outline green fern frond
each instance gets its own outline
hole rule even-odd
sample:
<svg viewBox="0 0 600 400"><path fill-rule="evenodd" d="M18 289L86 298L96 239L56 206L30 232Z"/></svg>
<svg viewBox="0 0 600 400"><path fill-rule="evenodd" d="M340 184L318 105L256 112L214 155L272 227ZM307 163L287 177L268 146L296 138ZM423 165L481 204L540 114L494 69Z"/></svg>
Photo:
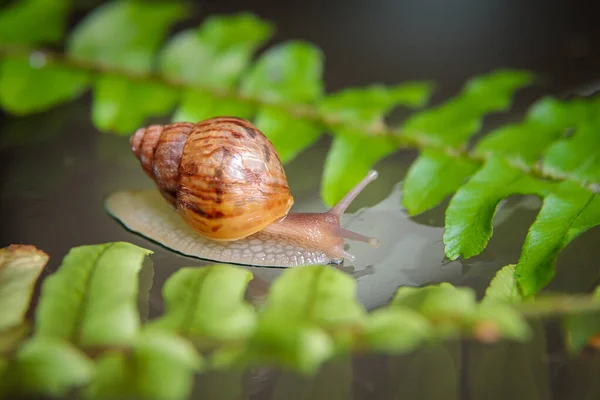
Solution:
<svg viewBox="0 0 600 400"><path fill-rule="evenodd" d="M70 0L26 0L14 2L0 13L0 43L5 44L52 44L60 42L63 38L66 31L67 21L72 5Z"/></svg>
<svg viewBox="0 0 600 400"><path fill-rule="evenodd" d="M273 36L275 26L249 13L208 17L198 28L184 30L168 38L171 27L185 16L189 8L174 2L111 1L98 7L64 37L72 5L69 1L28 0L16 3L0 12L0 105L10 113L24 114L46 110L77 97L90 88L93 95L91 117L97 129L128 135L151 117L171 115L172 121L193 121L226 114L249 118L271 139L286 164L325 133L333 135L322 178L321 195L324 203L332 205L380 160L406 147L419 150L419 158L411 165L403 185L403 205L412 216L433 208L449 196L453 196L446 212L445 253L451 259L474 256L484 250L492 233L492 220L501 201L512 194L531 194L543 198L543 206L528 235L515 273L524 296L537 294L551 279L559 252L582 233L600 224L598 195L600 176L598 98L562 101L547 96L534 104L521 122L503 126L471 144L481 131L484 116L508 110L516 91L535 82L535 77L527 71L502 70L471 79L460 93L440 105L424 109L433 90L429 82L409 82L393 86L375 85L325 94L322 74L324 55L317 47L299 40L275 44L256 54ZM385 119L397 107L409 107L415 112L396 128L386 124ZM65 51L41 48L65 40ZM570 138L564 135L570 130L575 132Z"/></svg>
<svg viewBox="0 0 600 400"><path fill-rule="evenodd" d="M84 392L87 398L187 398L194 385L194 375L220 369L272 365L308 374L315 374L325 362L362 353L409 354L422 347L433 347L451 340L467 338L479 343L524 343L532 341L540 317L551 316L560 321L566 344L571 352L577 353L589 344L599 328L600 289L593 295L549 295L529 302L518 294L513 265L498 272L482 301L477 301L474 289L457 287L444 283L422 287L400 287L388 305L369 311L358 301L356 280L338 269L322 266L286 269L265 291L263 304L252 305L243 297L253 276L246 268L218 264L197 268L181 268L168 278L163 288L166 308L163 314L141 323L135 304L138 278L144 259L152 252L128 243L116 242L72 248L64 258L59 269L43 281L40 302L30 338L20 338L0 355L0 394L4 396L27 393L61 396L76 388ZM47 261L33 245L18 249L0 249L0 275L7 270L11 275L23 268L42 269ZM12 285L10 281L0 280L0 292L30 301L32 280L28 276L24 285ZM27 323L22 316L3 321L0 343L6 338L6 328ZM0 296L0 309L11 308L11 296ZM464 351L472 355L472 346L465 346Z"/></svg>
<svg viewBox="0 0 600 400"><path fill-rule="evenodd" d="M485 247L492 233L492 221L499 202L511 194L534 194L543 198L544 202L538 217L530 229L519 261L516 267L516 274L524 295L529 296L538 292L549 282L554 274L554 264L559 252L572 240L589 229L600 224L600 215L598 211L599 196L579 186L577 176L572 175L563 182L542 180L527 173L527 168L516 168L515 164L526 166L539 163L544 171L549 162L563 166L566 162L571 170L583 171L587 179L600 170L593 168L593 162L600 149L597 145L597 133L600 126L596 113L598 102L598 98L589 100L575 100L563 102L547 99L535 104L522 122L503 127L491 133L475 146L474 153L485 154L487 161L456 193L450 202L446 214L445 251L449 258L454 259L461 255L469 257L479 254ZM562 147L566 144L579 146L578 161L566 157L557 163L554 149ZM567 129L574 129L573 138L560 139ZM588 145L584 150L582 143Z"/></svg>

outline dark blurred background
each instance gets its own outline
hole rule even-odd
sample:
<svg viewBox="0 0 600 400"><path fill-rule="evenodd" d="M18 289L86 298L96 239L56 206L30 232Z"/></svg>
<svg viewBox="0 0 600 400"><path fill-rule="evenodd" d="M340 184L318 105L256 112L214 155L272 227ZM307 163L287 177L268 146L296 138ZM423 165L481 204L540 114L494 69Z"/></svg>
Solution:
<svg viewBox="0 0 600 400"><path fill-rule="evenodd" d="M249 10L264 18L274 21L277 26L276 40L301 39L316 43L326 54L325 82L328 90L336 90L349 85L364 85L376 82L394 83L404 80L418 79L435 80L445 94L452 94L468 78L500 67L525 68L547 75L553 88L563 90L599 78L600 64L600 26L597 2L587 1L449 0L301 1L198 1L199 19L204 15Z"/></svg>

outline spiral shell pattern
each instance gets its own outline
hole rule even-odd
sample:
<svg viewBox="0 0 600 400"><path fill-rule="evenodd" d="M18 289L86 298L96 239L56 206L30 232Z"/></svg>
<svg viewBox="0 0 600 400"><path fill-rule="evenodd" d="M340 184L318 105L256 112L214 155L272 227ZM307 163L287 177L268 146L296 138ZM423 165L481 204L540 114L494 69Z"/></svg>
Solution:
<svg viewBox="0 0 600 400"><path fill-rule="evenodd" d="M202 235L215 240L237 240L251 235L287 215L293 202L283 167L274 147L267 137L248 121L233 117L216 117L195 124L182 122L165 125L154 125L137 130L131 138L131 148L147 175L151 177L163 196L192 228Z"/></svg>

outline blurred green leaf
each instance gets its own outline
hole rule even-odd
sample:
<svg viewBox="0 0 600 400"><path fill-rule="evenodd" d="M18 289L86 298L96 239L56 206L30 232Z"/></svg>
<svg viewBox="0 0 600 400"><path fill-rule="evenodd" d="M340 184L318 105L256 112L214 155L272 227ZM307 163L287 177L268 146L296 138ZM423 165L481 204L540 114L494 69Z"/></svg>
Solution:
<svg viewBox="0 0 600 400"><path fill-rule="evenodd" d="M419 288L413 287L403 287L399 288L389 308L385 308L379 311L384 313L385 317L382 321L384 329L388 323L393 330L383 332L393 345L393 340L400 340L400 344L404 344L401 337L408 335L408 348L400 350L408 350L426 340L436 337L451 337L463 332L472 334L479 340L493 342L506 338L525 340L529 338L530 332L527 323L517 311L510 305L500 301L493 301L487 300L478 305L475 296L475 292L469 288L457 288L448 283ZM398 312L398 317L394 316L393 312Z"/></svg>
<svg viewBox="0 0 600 400"><path fill-rule="evenodd" d="M322 52L311 44L298 41L292 41L273 46L263 53L242 80L241 91L243 95L257 97L269 102L279 102L296 104L303 103L311 103L322 96L323 89L322 76Z"/></svg>
<svg viewBox="0 0 600 400"><path fill-rule="evenodd" d="M75 388L85 385L92 379L94 372L93 362L72 345L61 340L46 338L35 338L25 343L19 350L13 360L6 365L3 374L0 366L0 393L25 394L42 394L56 397L65 395Z"/></svg>
<svg viewBox="0 0 600 400"><path fill-rule="evenodd" d="M439 315L472 315L476 310L475 292L469 288L458 288L446 282L435 285L427 286L421 288L417 287L403 286L398 289L392 301L391 305L405 307L417 311L429 318L434 318Z"/></svg>
<svg viewBox="0 0 600 400"><path fill-rule="evenodd" d="M433 150L424 150L416 160L411 165L404 180L402 203L411 215L417 215L435 207L447 196L457 191L476 170L478 166L467 160L456 157L451 157L439 151Z"/></svg>
<svg viewBox="0 0 600 400"><path fill-rule="evenodd" d="M41 272L48 262L49 256L42 251L37 249L33 246L23 245L12 245L5 248L0 249L0 311L0 332L8 330L21 325L24 321L25 314L29 307L34 286Z"/></svg>
<svg viewBox="0 0 600 400"><path fill-rule="evenodd" d="M469 288L458 288L448 283L440 283L442 284L428 286L420 288L405 286L399 288L396 293L392 301L391 306L415 311L419 313L431 322L435 321L434 332L437 336L445 337L448 336L454 336L460 332L464 327L469 326L478 313L478 305L476 301L475 294L473 290Z"/></svg>
<svg viewBox="0 0 600 400"><path fill-rule="evenodd" d="M297 154L315 142L321 136L323 129L320 125L308 120L300 118L292 118L285 112L276 108L270 107L263 107L257 116L255 123L259 128L269 139L276 149L280 159L285 164L293 160Z"/></svg>
<svg viewBox="0 0 600 400"><path fill-rule="evenodd" d="M126 353L118 352L106 352L97 362L97 372L94 380L85 391L85 398L92 399L123 398L136 398L168 400L188 399L193 385L193 377L195 372L200 370L202 361L192 344L180 337L166 333L154 332L140 335L135 340L130 351Z"/></svg>
<svg viewBox="0 0 600 400"><path fill-rule="evenodd" d="M249 96L258 97L267 102L278 102L294 104L315 103L323 94L322 72L323 66L322 54L320 50L311 44L298 41L290 41L270 48L264 53L259 58L244 77L241 84L241 94ZM322 132L322 128L317 124L305 118L293 116L276 108L265 105L258 110L255 121L257 128L271 140L276 148L283 162L289 162L301 151L316 141Z"/></svg>
<svg viewBox="0 0 600 400"><path fill-rule="evenodd" d="M531 331L527 322L511 305L501 302L486 301L479 306L478 312L473 322L473 333L476 338L484 342L496 342L506 338L512 339L520 341L525 341L531 338Z"/></svg>
<svg viewBox="0 0 600 400"><path fill-rule="evenodd" d="M47 338L61 338L80 346L125 345L135 338L140 324L140 320L137 310L138 273L145 257L153 252L125 242L114 242L105 244L75 247L66 255L58 271L44 280L41 295L36 313L36 335Z"/></svg>
<svg viewBox="0 0 600 400"><path fill-rule="evenodd" d="M373 85L362 88L349 88L329 95L322 100L319 105L320 112L326 115L330 118L334 117L342 121L368 123L381 121L382 116L390 111L395 107L399 105L418 107L425 105L431 94L431 84L423 82L409 82L394 86Z"/></svg>
<svg viewBox="0 0 600 400"><path fill-rule="evenodd" d="M150 71L153 67L155 54L168 31L170 25L185 16L187 9L182 3L161 1L151 2L121 1L113 1L99 6L75 27L69 38L68 47L68 54L77 59L117 68L122 68L135 72L145 73Z"/></svg>
<svg viewBox="0 0 600 400"><path fill-rule="evenodd" d="M282 326L280 321L271 320L264 321L259 327L256 336L251 339L249 343L250 347L246 354L250 361L259 364L272 364L279 365L285 368L290 368L306 374L316 373L321 363L334 356L334 344L331 338L323 331L315 327L308 326L297 321L291 321L286 325Z"/></svg>
<svg viewBox="0 0 600 400"><path fill-rule="evenodd" d="M211 94L194 90L188 90L183 93L181 102L176 110L172 120L174 122L195 122L219 116L236 116L236 117L249 119L255 114L255 107L251 104L234 99L230 99L218 98Z"/></svg>
<svg viewBox="0 0 600 400"><path fill-rule="evenodd" d="M350 345L353 338L352 330L363 326L366 310L356 301L355 282L351 277L338 270L325 266L305 266L307 267L287 269L272 285L267 301L259 316L259 324L255 335L251 338L249 346L249 356L254 361L278 362L285 366L295 368L303 372L314 372L319 365L333 355L337 348L343 348Z"/></svg>
<svg viewBox="0 0 600 400"><path fill-rule="evenodd" d="M446 230L443 237L447 257L452 260L456 259L461 255L468 258L478 254L483 250L492 235L493 221L499 203L507 196L513 194L533 194L544 195L550 187L544 182L536 179L510 166L502 158L494 157L487 161L481 169L466 183L458 190L451 200L447 209L445 223Z"/></svg>
<svg viewBox="0 0 600 400"><path fill-rule="evenodd" d="M553 141L560 137L564 130L572 126L573 122L573 114L567 110L573 110L569 103L561 102L552 98L543 98L530 107L524 120L517 123L505 125L489 133L478 142L474 150L476 154L500 155L508 157L518 158L529 164L536 162Z"/></svg>
<svg viewBox="0 0 600 400"><path fill-rule="evenodd" d="M60 104L73 99L81 95L88 85L89 77L88 72L63 66L47 64L43 58L38 61L33 53L29 58L21 57L6 57L0 61L0 105L8 111L14 114L24 114L38 112L52 108Z"/></svg>
<svg viewBox="0 0 600 400"><path fill-rule="evenodd" d="M531 83L531 76L527 73L516 71L500 71L472 79L467 84L460 94L443 104L412 115L403 126L402 131L405 135L418 137L424 135L431 139L452 146L463 145L466 140L479 131L484 116L488 113L507 109L516 90ZM476 166L464 159L449 156L440 151L425 149L411 166L406 176L404 186L403 204L413 216L433 208L447 196L455 192L474 171Z"/></svg>
<svg viewBox="0 0 600 400"><path fill-rule="evenodd" d="M547 173L557 176L565 176L569 179L574 179L588 183L592 183L600 184L600 138L598 134L599 125L589 129L585 135L583 132L578 133L570 140L559 141L553 144L548 151L544 161L543 169Z"/></svg>
<svg viewBox="0 0 600 400"><path fill-rule="evenodd" d="M144 73L149 72L153 69L156 52L167 32L169 26L184 15L186 8L183 4L162 2L144 3L126 1L107 3L97 8L75 28L69 43L69 54L75 58L117 68L124 68L130 71ZM178 95L176 90L158 82L137 82L128 77L113 75L102 75L95 85L92 115L94 123L100 130L128 134L138 128L148 117L168 113L175 105Z"/></svg>
<svg viewBox="0 0 600 400"><path fill-rule="evenodd" d="M598 109L600 109L600 95L586 101L579 99L564 110L563 112L571 111L570 116L574 120L572 124L576 129L572 137L560 140L552 144L545 155L543 163L543 170L547 173L551 173L555 175L562 175L567 174L569 178L587 182L594 182L600 185L600 136L598 132L600 128L600 117L598 117Z"/></svg>
<svg viewBox="0 0 600 400"><path fill-rule="evenodd" d="M372 86L365 88L354 88L346 89L328 96L321 101L320 108L321 112L337 118L348 120L348 124L333 128L335 135L326 159L322 180L321 196L324 203L329 206L333 206L365 176L372 169L374 164L397 150L398 146L393 139L381 135L375 136L356 128L351 127L353 122L359 123L365 126L381 124L385 115L399 105L415 107L421 106L428 100L431 89L429 84L417 82L411 82L389 88L379 85Z"/></svg>
<svg viewBox="0 0 600 400"><path fill-rule="evenodd" d="M143 324L147 324L150 315L152 291L155 271L152 259L146 257L138 275L138 284L139 286L137 300L137 307L142 325Z"/></svg>
<svg viewBox="0 0 600 400"><path fill-rule="evenodd" d="M161 71L165 76L208 87L233 89L242 74L247 68L255 51L271 36L274 28L272 24L248 13L242 13L235 15L210 17L196 30L187 30L180 33L170 40L160 55ZM200 121L213 117L227 115L249 118L255 113L254 106L236 99L219 98L211 94L192 89L184 90L182 101L173 118L174 121Z"/></svg>
<svg viewBox="0 0 600 400"><path fill-rule="evenodd" d="M241 13L236 15L220 16L211 16L195 30L186 30L179 33L170 40L160 55L161 71L167 77L185 81L191 83L220 88L232 88L250 63L253 54L259 46L271 37L274 29L274 25L249 13Z"/></svg>
<svg viewBox="0 0 600 400"><path fill-rule="evenodd" d="M414 349L428 340L433 336L432 327L426 319L418 313L410 309L399 307L387 307L372 312L369 316L365 332L365 346L372 351L378 351L390 354L406 353Z"/></svg>
<svg viewBox="0 0 600 400"><path fill-rule="evenodd" d="M276 319L294 321L317 325L325 329L334 328L341 325L350 326L361 325L366 314L364 308L357 302L355 282L352 277L338 270L325 266L307 266L305 267L288 269L271 285L267 301L261 313L261 319Z"/></svg>
<svg viewBox="0 0 600 400"><path fill-rule="evenodd" d="M425 135L429 138L451 146L461 145L474 134L479 131L484 115L492 112L505 111L510 105L515 92L520 89L531 84L533 79L532 75L528 72L508 70L500 70L474 78L467 83L461 93L442 105L422 111L411 116L403 126L403 131L406 135L413 136Z"/></svg>
<svg viewBox="0 0 600 400"><path fill-rule="evenodd" d="M145 122L148 117L167 114L173 109L178 99L178 94L176 90L161 83L147 82L133 82L127 78L111 75L103 75L95 82L94 99L92 110L92 118L96 127L103 131L111 131L122 134L131 134Z"/></svg>
<svg viewBox="0 0 600 400"><path fill-rule="evenodd" d="M496 274L490 283L490 284L486 290L483 303L493 301L511 303L519 303L523 300L519 290L515 276L515 264L510 264L500 269Z"/></svg>
<svg viewBox="0 0 600 400"><path fill-rule="evenodd" d="M392 139L384 136L366 136L358 131L340 129L334 138L330 149L326 157L321 186L321 196L325 205L332 206L340 200L372 169L374 164L394 152L397 148Z"/></svg>
<svg viewBox="0 0 600 400"><path fill-rule="evenodd" d="M562 323L563 329L565 333L567 347L570 353L575 354L579 352L589 344L590 339L594 336L600 335L600 312L596 311L595 313L576 313L564 316ZM600 296L596 296L598 301L600 304Z"/></svg>
<svg viewBox="0 0 600 400"><path fill-rule="evenodd" d="M568 151L573 157L569 161L567 156L560 158L571 171L578 168L583 172L579 179L595 178L594 173L600 169L593 166L597 151L595 130L600 125L594 101L575 100L566 102L545 98L532 106L523 122L505 126L493 132L480 141L476 149L478 154L496 155L489 161L494 161L492 169L489 162L466 184L457 191L448 208L446 216L446 233L444 237L448 257L452 259L462 254L467 257L478 254L485 246L492 232L492 220L498 202L508 195L518 193L530 193L544 196L549 194L538 217L542 230L537 222L530 229L516 273L526 296L534 294L552 279L556 256L572 239L562 231L569 229L573 218L578 218L578 213L587 202L592 200L589 192L556 185L544 187L543 181L533 179L518 170L499 165L497 161L502 157L519 157L525 164L535 163L547 149L546 160L563 145L569 146L581 139L579 152L573 148ZM581 232L574 227L575 236L599 223L593 207L583 215ZM550 144L569 128L576 128L575 135L572 139L561 140ZM552 218L545 224L546 218ZM569 212L569 204L573 207Z"/></svg>
<svg viewBox="0 0 600 400"><path fill-rule="evenodd" d="M0 11L0 43L19 44L37 44L56 43L62 39L65 31L68 14L71 8L71 0L22 0L13 2Z"/></svg>
<svg viewBox="0 0 600 400"><path fill-rule="evenodd" d="M255 327L256 319L255 312L251 304L244 302L244 297L248 282L252 279L252 275L247 269L218 264L212 266L197 268L181 268L168 279L163 288L163 294L166 310L164 315L150 324L151 329L155 328L172 331L191 339L198 338L209 339L217 341L227 341L243 339L252 333Z"/></svg>
<svg viewBox="0 0 600 400"><path fill-rule="evenodd" d="M549 283L555 273L555 264L560 251L581 234L600 224L600 196L593 194L586 190L582 189L576 184L568 182L563 182L557 191L546 196L541 209L534 223L529 229L515 273L522 292L525 297L532 296Z"/></svg>

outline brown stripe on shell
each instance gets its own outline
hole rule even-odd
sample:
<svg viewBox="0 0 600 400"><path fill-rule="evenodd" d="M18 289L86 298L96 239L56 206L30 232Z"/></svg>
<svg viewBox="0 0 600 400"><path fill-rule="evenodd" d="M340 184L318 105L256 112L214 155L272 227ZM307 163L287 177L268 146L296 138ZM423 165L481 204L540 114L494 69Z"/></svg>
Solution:
<svg viewBox="0 0 600 400"><path fill-rule="evenodd" d="M197 203L184 201L180 199L178 202L178 205L180 208L188 210L206 219L212 220L217 219L222 219L226 217L221 211L217 210L204 210L196 204Z"/></svg>
<svg viewBox="0 0 600 400"><path fill-rule="evenodd" d="M247 136L253 139L257 137L257 131L254 127L249 126L247 122L242 120L233 120L231 121L226 121L229 123L237 126L241 128L245 132L246 136ZM241 137L245 136L238 133Z"/></svg>
<svg viewBox="0 0 600 400"><path fill-rule="evenodd" d="M202 201L207 203L214 202L218 204L222 202L222 194L223 190L219 188L218 192L212 188L201 187L199 186L195 186L191 188L185 188L185 191L182 187L178 193L179 197L184 197L183 192L193 192L193 196L198 199ZM189 194L186 193L188 198Z"/></svg>
<svg viewBox="0 0 600 400"><path fill-rule="evenodd" d="M130 141L131 150L135 155L139 160L141 144L146 131L146 128L140 128L131 136Z"/></svg>
<svg viewBox="0 0 600 400"><path fill-rule="evenodd" d="M196 136L192 139L189 140L199 141L203 141L212 140L216 141L223 140L228 140L230 136L226 135L215 135L211 136L208 135L204 136Z"/></svg>
<svg viewBox="0 0 600 400"><path fill-rule="evenodd" d="M266 163L269 163L271 158L271 152L268 146L264 145L266 146L263 146L263 149Z"/></svg>
<svg viewBox="0 0 600 400"><path fill-rule="evenodd" d="M224 122L235 125L241 128L246 134L248 136L253 139L257 137L257 130L251 126L249 126L248 121L243 120L236 118L231 119L225 119L221 121ZM235 138L240 138L245 136L240 133L235 131L231 131Z"/></svg>
<svg viewBox="0 0 600 400"><path fill-rule="evenodd" d="M148 175L152 176L152 167L154 156L154 152L158 143L158 141L163 130L163 126L159 125L153 125L147 128L141 143L139 159L143 168Z"/></svg>
<svg viewBox="0 0 600 400"><path fill-rule="evenodd" d="M244 207L238 207L233 204L234 199L225 197L226 205L221 206L222 200L217 201L216 190L209 186L200 184L196 181L190 180L187 186L179 188L177 202L178 206L193 211L197 210L202 217L211 220L219 218L224 219L238 217L244 214Z"/></svg>
<svg viewBox="0 0 600 400"><path fill-rule="evenodd" d="M158 142L158 145L154 155L153 166L152 170L155 178L156 184L166 192L173 193L173 197L177 197L176 194L179 184L179 172L182 153L189 134L194 125L190 123L177 123L165 126Z"/></svg>
<svg viewBox="0 0 600 400"><path fill-rule="evenodd" d="M256 130L252 128L246 126L242 128L246 131L246 132L251 138L255 138L257 135Z"/></svg>
<svg viewBox="0 0 600 400"><path fill-rule="evenodd" d="M249 122L248 121L238 117L232 116L220 116L222 117L217 117L203 121L204 122L208 124L218 124L226 122L237 123L246 124L246 126Z"/></svg>
<svg viewBox="0 0 600 400"><path fill-rule="evenodd" d="M209 158L215 156L215 153L220 152L224 154L224 157L227 153L227 148L223 145L219 145L217 146L211 146L214 148L210 148L208 145L203 153L202 152L203 157ZM215 170L215 175L216 177L217 173ZM222 175L222 171L218 174Z"/></svg>
<svg viewBox="0 0 600 400"><path fill-rule="evenodd" d="M252 126L247 120L235 117L216 117L199 123L197 126L203 128L209 126L214 127L218 131L222 132L225 131L229 135L236 139L240 139L247 136L253 139L259 134L257 129ZM236 128L228 127L231 129L227 129L223 124L234 125Z"/></svg>

